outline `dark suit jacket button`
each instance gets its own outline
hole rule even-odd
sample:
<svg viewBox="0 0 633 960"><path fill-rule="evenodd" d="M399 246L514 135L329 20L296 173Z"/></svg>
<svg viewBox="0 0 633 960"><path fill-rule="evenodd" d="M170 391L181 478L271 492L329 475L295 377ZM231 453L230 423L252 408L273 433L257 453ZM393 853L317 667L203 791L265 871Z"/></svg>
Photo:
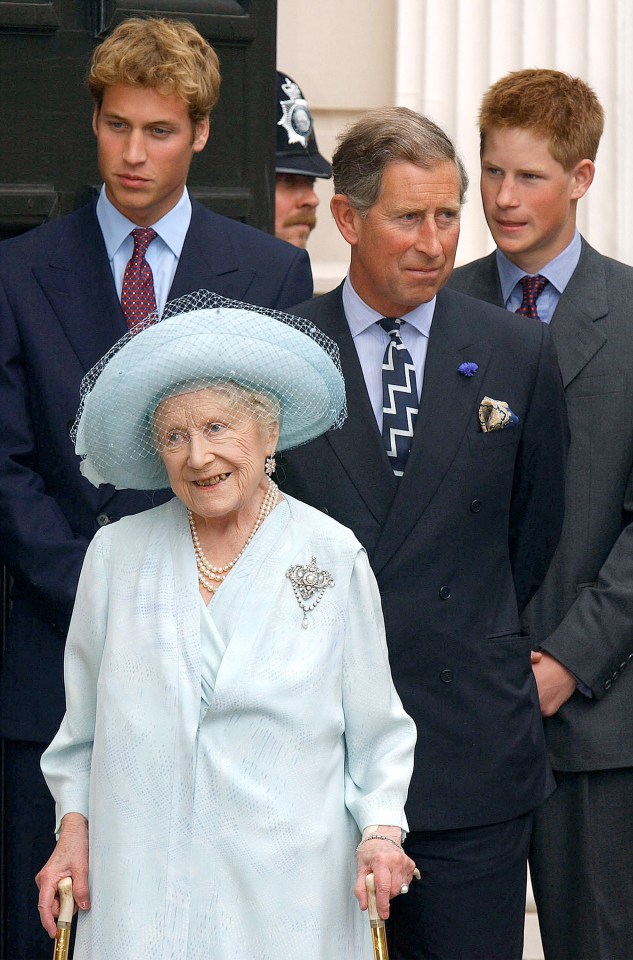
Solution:
<svg viewBox="0 0 633 960"><path fill-rule="evenodd" d="M454 675L452 669L444 669L440 674L440 679L442 682L447 684L453 682Z"/></svg>
<svg viewBox="0 0 633 960"><path fill-rule="evenodd" d="M105 513L101 513L96 517L96 521L99 527L107 526L110 522L110 517Z"/></svg>
<svg viewBox="0 0 633 960"><path fill-rule="evenodd" d="M470 505L470 511L473 513L479 513L482 508L482 501L478 499L474 499Z"/></svg>
<svg viewBox="0 0 633 960"><path fill-rule="evenodd" d="M444 600L448 600L451 596L451 589L447 586L442 586L439 591L440 598Z"/></svg>
<svg viewBox="0 0 633 960"><path fill-rule="evenodd" d="M329 515L329 511L328 508L324 507L322 507L321 510L324 514Z"/></svg>
<svg viewBox="0 0 633 960"><path fill-rule="evenodd" d="M612 682L611 680L607 680L604 684L604 688L605 690L609 690L612 684Z"/></svg>

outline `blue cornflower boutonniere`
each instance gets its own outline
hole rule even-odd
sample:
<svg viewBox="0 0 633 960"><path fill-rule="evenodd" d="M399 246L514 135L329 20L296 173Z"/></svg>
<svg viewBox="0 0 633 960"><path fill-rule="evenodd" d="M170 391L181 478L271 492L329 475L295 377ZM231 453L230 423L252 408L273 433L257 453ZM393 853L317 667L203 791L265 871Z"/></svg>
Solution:
<svg viewBox="0 0 633 960"><path fill-rule="evenodd" d="M459 373L466 377L472 377L478 370L478 364L474 362L463 362L458 368Z"/></svg>

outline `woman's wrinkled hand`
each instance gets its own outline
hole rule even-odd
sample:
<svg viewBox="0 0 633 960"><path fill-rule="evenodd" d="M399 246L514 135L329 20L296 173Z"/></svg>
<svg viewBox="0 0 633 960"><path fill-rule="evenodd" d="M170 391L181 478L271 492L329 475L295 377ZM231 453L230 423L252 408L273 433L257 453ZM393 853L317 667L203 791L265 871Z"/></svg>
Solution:
<svg viewBox="0 0 633 960"><path fill-rule="evenodd" d="M400 894L402 885L410 885L414 874L415 864L400 847L401 830L392 826L380 826L371 832L387 836L394 841L374 839L362 842L357 849L357 877L354 889L354 893L362 910L367 909L367 893L365 879L369 873L373 873L376 887L376 904L380 918L387 920L390 911L389 900Z"/></svg>
<svg viewBox="0 0 633 960"><path fill-rule="evenodd" d="M90 900L88 884L88 823L80 813L69 813L62 818L59 839L49 860L36 876L35 881L39 889L38 908L42 925L52 938L56 933L56 918L59 913L59 899L57 893L57 883L61 878L70 877L73 883L73 895L76 906L83 910L90 909Z"/></svg>

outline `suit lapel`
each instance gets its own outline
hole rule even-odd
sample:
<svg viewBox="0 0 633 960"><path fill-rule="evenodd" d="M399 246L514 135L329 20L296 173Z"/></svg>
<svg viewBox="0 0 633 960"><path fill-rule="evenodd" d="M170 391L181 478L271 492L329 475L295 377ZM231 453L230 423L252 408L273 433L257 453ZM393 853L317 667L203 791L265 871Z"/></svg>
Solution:
<svg viewBox="0 0 633 960"><path fill-rule="evenodd" d="M580 260L565 290L553 315L550 326L557 351L563 382L565 387L576 377L605 342L605 336L595 325L595 321L606 315L608 308L607 286L602 258L583 240ZM502 296L496 261L495 252L473 265L472 280L468 265L465 269L470 281L462 287L464 292L483 300L503 306Z"/></svg>
<svg viewBox="0 0 633 960"><path fill-rule="evenodd" d="M105 246L95 213L95 204L91 203L66 220L66 234L51 253L47 263L34 267L34 275L67 337L84 370L89 370L127 330L117 295Z"/></svg>
<svg viewBox="0 0 633 960"><path fill-rule="evenodd" d="M119 302L103 238L95 212L95 202L64 218L64 232L48 259L34 267L34 276L85 372L93 367L128 329ZM115 493L114 488L108 485L93 490L86 484L85 496L91 501L95 512L104 509Z"/></svg>
<svg viewBox="0 0 633 960"><path fill-rule="evenodd" d="M500 282L497 267L495 251L481 261L480 262L480 268L477 273L476 278L476 282L471 290L464 288L464 292L477 298L502 307L504 306Z"/></svg>
<svg viewBox="0 0 633 960"><path fill-rule="evenodd" d="M580 260L554 312L550 326L557 351L563 382L565 388L580 373L606 341L605 335L594 322L608 313L608 297L604 265L600 256L583 240Z"/></svg>
<svg viewBox="0 0 633 960"><path fill-rule="evenodd" d="M373 569L378 573L402 544L420 519L447 473L461 444L470 419L476 416L482 394L482 383L492 352L492 344L475 340L467 317L452 304L452 291L439 291L429 339L419 413L409 459L372 559ZM477 363L479 368L474 377L465 377L458 372L458 366L468 361Z"/></svg>
<svg viewBox="0 0 633 960"><path fill-rule="evenodd" d="M192 216L168 299L173 299L203 288L218 293L223 296L242 301L247 300L247 294L255 272L237 256L230 234L230 226L223 218L206 209L198 201L192 200Z"/></svg>
<svg viewBox="0 0 633 960"><path fill-rule="evenodd" d="M397 483L387 457L368 394L363 373L342 304L342 286L318 300L324 309L317 316L319 327L339 346L342 369L344 373L348 415L341 430L329 432L324 436L370 512L379 524L383 525L397 488Z"/></svg>

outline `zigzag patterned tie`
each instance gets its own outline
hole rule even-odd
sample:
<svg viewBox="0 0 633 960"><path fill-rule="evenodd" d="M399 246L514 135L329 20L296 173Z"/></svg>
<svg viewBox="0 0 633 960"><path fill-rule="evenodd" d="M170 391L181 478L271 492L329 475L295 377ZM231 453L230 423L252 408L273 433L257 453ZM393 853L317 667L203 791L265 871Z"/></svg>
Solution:
<svg viewBox="0 0 633 960"><path fill-rule="evenodd" d="M124 275L121 294L121 305L129 328L156 310L156 304L152 270L145 257L148 246L158 235L152 228L136 228L131 232L134 242L134 247L132 257L127 263Z"/></svg>
<svg viewBox="0 0 633 960"><path fill-rule="evenodd" d="M519 282L522 289L522 303L515 312L523 316L535 319L540 320L537 308L537 300L547 283L547 279L539 274L534 275L525 275L521 277Z"/></svg>
<svg viewBox="0 0 633 960"><path fill-rule="evenodd" d="M388 456L392 464L394 475L400 478L403 474L409 452L418 410L418 397L415 370L411 356L401 339L400 328L403 321L399 318L384 318L378 322L390 338L384 357L382 367L383 395L383 423L382 434Z"/></svg>

